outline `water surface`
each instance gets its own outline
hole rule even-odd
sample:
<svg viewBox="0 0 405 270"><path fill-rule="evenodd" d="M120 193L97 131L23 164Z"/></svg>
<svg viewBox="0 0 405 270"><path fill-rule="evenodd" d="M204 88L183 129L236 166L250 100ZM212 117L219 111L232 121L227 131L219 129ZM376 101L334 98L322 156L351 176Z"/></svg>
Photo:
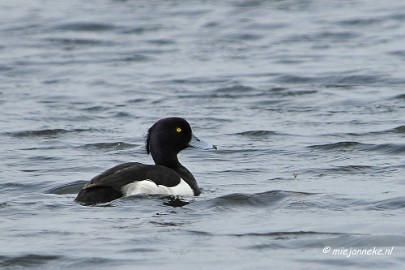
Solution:
<svg viewBox="0 0 405 270"><path fill-rule="evenodd" d="M222 1L103 1L85 3L81 1L6 1L0 2L0 142L0 192L1 232L0 267L6 269L74 269L176 269L190 267L201 269L341 269L345 268L402 269L405 251L404 195L405 155L405 49L405 4L400 1ZM218 146L218 151L185 150L179 158L194 174L204 192L197 198L182 198L190 203L180 207L167 206L169 198L144 196L125 198L94 207L85 207L72 202L80 187L95 175L117 164L130 161L153 163L144 151L144 134L156 120L169 116L187 117L197 136ZM338 249L375 249L392 250L392 254L347 256L332 253Z"/></svg>

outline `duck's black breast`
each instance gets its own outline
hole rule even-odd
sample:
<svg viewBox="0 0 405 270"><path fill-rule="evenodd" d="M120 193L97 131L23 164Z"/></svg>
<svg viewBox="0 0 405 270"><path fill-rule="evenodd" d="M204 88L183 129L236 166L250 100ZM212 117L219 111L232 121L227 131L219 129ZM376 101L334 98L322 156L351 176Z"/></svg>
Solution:
<svg viewBox="0 0 405 270"><path fill-rule="evenodd" d="M195 182L194 178L190 172L191 178L187 174L188 170L184 168L186 172L181 171L177 172L170 168L158 165L147 165L135 162L131 162L118 165L98 175L82 188L75 200L81 204L88 205L99 203L108 202L124 196L136 194L136 189L143 188L156 188L159 190L150 192L153 194L160 194L183 195L181 194L175 194L175 188L181 186L188 188L196 195L200 194L199 189ZM144 186L149 184L149 187Z"/></svg>

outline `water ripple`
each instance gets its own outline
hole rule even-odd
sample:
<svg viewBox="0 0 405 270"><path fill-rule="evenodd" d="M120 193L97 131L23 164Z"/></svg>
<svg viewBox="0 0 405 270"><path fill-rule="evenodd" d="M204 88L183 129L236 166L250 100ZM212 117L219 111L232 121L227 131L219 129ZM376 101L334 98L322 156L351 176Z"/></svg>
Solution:
<svg viewBox="0 0 405 270"><path fill-rule="evenodd" d="M78 181L77 181L70 183L59 185L48 190L45 192L48 194L64 195L69 194L77 194L88 181L80 180Z"/></svg>
<svg viewBox="0 0 405 270"><path fill-rule="evenodd" d="M392 131L398 133L405 133L405 125L401 125L403 126L399 126L395 128L394 128L391 130L388 131Z"/></svg>
<svg viewBox="0 0 405 270"><path fill-rule="evenodd" d="M274 206L278 203L289 197L306 196L315 195L311 193L299 192L277 190L273 190L260 193L252 194L236 193L225 195L206 201L210 207L247 207L259 207Z"/></svg>
<svg viewBox="0 0 405 270"><path fill-rule="evenodd" d="M369 152L375 151L384 153L389 154L401 154L405 153L405 144L368 144L351 141L342 141L344 142L331 143L319 145L314 145L308 146L308 148L315 149L323 150L344 151L353 151L355 150Z"/></svg>
<svg viewBox="0 0 405 270"><path fill-rule="evenodd" d="M257 138L261 138L270 136L275 135L285 135L280 133L279 133L275 131L263 130L249 130L251 131L247 131L236 133L234 134L249 137Z"/></svg>
<svg viewBox="0 0 405 270"><path fill-rule="evenodd" d="M50 38L47 38L43 40L56 44L72 46L72 45L77 46L111 46L115 45L115 42L110 40L102 39L89 38L69 37L54 37ZM64 63L72 63L68 61L67 61ZM83 61L86 62L87 64L87 61Z"/></svg>
<svg viewBox="0 0 405 270"><path fill-rule="evenodd" d="M138 146L139 145L122 142L109 142L107 143L94 143L86 144L82 146L79 147L81 148L95 150L118 150L131 149Z"/></svg>
<svg viewBox="0 0 405 270"><path fill-rule="evenodd" d="M84 132L95 131L92 129L61 129L55 128L57 129L47 129L33 130L29 130L13 132L7 132L6 134L16 137L23 138L28 137L26 138L43 137L57 137L57 136L69 133L75 133Z"/></svg>
<svg viewBox="0 0 405 270"><path fill-rule="evenodd" d="M58 30L71 31L79 31L96 32L112 30L116 28L114 25L106 23L85 22L75 22L71 23L68 23L59 25L54 28L54 29Z"/></svg>
<svg viewBox="0 0 405 270"><path fill-rule="evenodd" d="M397 197L383 200L377 201L371 204L367 209L372 210L377 210L381 211L388 210L394 210L401 209L405 208L405 197L403 196L401 197Z"/></svg>
<svg viewBox="0 0 405 270"><path fill-rule="evenodd" d="M32 267L37 267L41 265L43 265L51 261L59 260L62 259L62 256L49 255L31 254L25 254L27 255L15 256L0 256L0 266L4 267L9 268Z"/></svg>
<svg viewBox="0 0 405 270"><path fill-rule="evenodd" d="M342 142L332 143L317 145L312 145L308 147L312 149L329 150L334 150L351 149L356 147L362 145L361 143L350 141L344 141Z"/></svg>
<svg viewBox="0 0 405 270"><path fill-rule="evenodd" d="M361 75L349 74L351 75L343 74L333 74L335 75L321 76L309 76L287 75L280 75L275 78L275 82L280 83L305 84L317 84L324 85L327 87L343 87L361 85L367 85L380 84L384 82L384 84L390 84L395 85L404 83L403 79L387 77L387 76L379 74L371 75Z"/></svg>

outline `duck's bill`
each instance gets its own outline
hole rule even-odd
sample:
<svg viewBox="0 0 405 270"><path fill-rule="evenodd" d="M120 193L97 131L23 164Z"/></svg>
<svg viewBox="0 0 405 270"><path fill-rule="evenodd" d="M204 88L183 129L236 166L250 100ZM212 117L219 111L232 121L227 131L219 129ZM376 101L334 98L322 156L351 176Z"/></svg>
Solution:
<svg viewBox="0 0 405 270"><path fill-rule="evenodd" d="M196 148L207 150L215 149L216 150L217 148L218 147L214 145L203 141L198 138L192 134L192 138L190 142L189 143L190 146Z"/></svg>

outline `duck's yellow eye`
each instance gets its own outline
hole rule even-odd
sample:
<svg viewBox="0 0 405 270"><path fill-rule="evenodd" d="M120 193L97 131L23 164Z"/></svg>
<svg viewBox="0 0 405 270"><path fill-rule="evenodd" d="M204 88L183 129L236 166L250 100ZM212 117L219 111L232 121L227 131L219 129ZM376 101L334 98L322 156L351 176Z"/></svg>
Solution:
<svg viewBox="0 0 405 270"><path fill-rule="evenodd" d="M182 132L182 130L179 126L176 130L177 134L178 133Z"/></svg>

